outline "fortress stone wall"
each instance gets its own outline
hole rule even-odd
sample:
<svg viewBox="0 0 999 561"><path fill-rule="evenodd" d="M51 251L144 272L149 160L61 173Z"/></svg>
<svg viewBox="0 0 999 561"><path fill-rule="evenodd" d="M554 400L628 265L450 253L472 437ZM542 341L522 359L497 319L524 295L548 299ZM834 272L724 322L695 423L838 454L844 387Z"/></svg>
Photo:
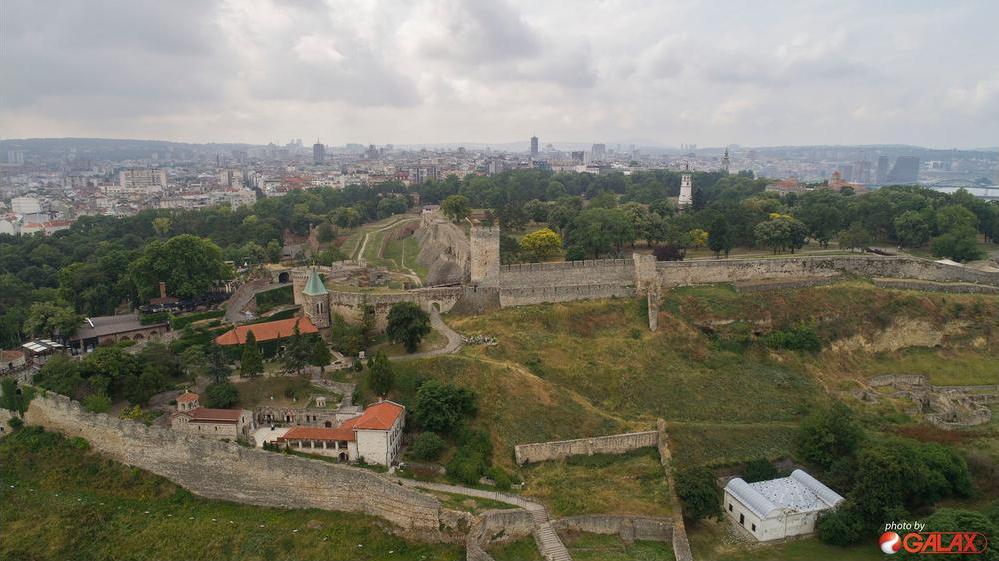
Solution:
<svg viewBox="0 0 999 561"><path fill-rule="evenodd" d="M32 400L26 415L27 423L86 439L97 450L118 461L156 473L203 497L271 507L319 509L359 512L381 517L395 524L400 532L426 539L444 539L441 529L443 521L441 503L435 498L398 485L376 473L364 469L269 452L211 439L185 435L164 428L148 427L140 423L88 412L70 398L50 393Z"/></svg>
<svg viewBox="0 0 999 561"><path fill-rule="evenodd" d="M764 259L737 259L667 262L656 263L660 284L665 287L772 279L807 277L827 277L845 273L871 278L896 278L915 279L942 282L960 282L999 286L999 273L990 273L963 267L942 264L916 258L858 255L854 256L812 257L795 257Z"/></svg>
<svg viewBox="0 0 999 561"><path fill-rule="evenodd" d="M505 289L565 286L575 286L601 284L615 284L631 286L635 284L635 268L634 261L630 259L606 259L602 260L572 261L556 263L534 263L503 265L499 268L500 287Z"/></svg>
<svg viewBox="0 0 999 561"><path fill-rule="evenodd" d="M665 517L648 517L621 515L595 514L597 515L583 515L564 518L554 521L552 524L557 530L583 532L607 535L618 534L627 544L638 540L645 541L671 542L673 539L674 519Z"/></svg>
<svg viewBox="0 0 999 561"><path fill-rule="evenodd" d="M595 299L618 297L632 297L636 294L633 287L618 283L546 286L511 288L500 288L499 293L500 307L505 307Z"/></svg>
<svg viewBox="0 0 999 561"><path fill-rule="evenodd" d="M640 432L569 440L525 444L515 446L515 457L518 464L562 459L577 455L610 454L619 454L645 447L658 447L659 441L659 433L655 431Z"/></svg>

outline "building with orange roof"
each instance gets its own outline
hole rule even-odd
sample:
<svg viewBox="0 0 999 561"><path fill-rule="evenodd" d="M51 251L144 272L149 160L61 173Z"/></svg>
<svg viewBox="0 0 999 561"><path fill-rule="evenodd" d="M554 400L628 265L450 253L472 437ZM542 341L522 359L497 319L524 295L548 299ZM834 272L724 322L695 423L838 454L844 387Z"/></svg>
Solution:
<svg viewBox="0 0 999 561"><path fill-rule="evenodd" d="M389 401L381 401L366 408L360 415L346 420L336 427L314 427L296 426L277 439L279 444L301 452L337 457L341 461L346 462L363 461L370 464L391 465L398 457L400 449L406 409L403 405Z"/></svg>
<svg viewBox="0 0 999 561"><path fill-rule="evenodd" d="M180 412L193 410L200 407L199 394L186 390L176 399L177 409Z"/></svg>
<svg viewBox="0 0 999 561"><path fill-rule="evenodd" d="M186 410L179 410L171 415L171 428L184 433L214 438L234 440L248 437L250 432L255 428L251 411L235 409L220 409L197 407Z"/></svg>
<svg viewBox="0 0 999 561"><path fill-rule="evenodd" d="M222 346L241 345L245 343L247 334L252 331L258 343L286 338L292 336L296 323L301 334L307 334L318 333L318 329L307 316L238 326L217 337L215 343Z"/></svg>

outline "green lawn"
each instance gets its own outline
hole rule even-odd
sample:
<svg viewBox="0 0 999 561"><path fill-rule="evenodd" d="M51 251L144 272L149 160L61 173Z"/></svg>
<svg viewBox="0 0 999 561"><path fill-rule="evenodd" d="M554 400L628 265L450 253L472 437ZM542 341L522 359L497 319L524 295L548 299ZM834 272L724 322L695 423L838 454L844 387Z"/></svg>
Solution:
<svg viewBox="0 0 999 561"><path fill-rule="evenodd" d="M753 423L721 424L702 422L693 423L673 422L667 424L666 430L669 436L671 454L674 461L680 466L701 465L716 465L732 464L757 458L775 459L790 456L792 449L794 436L797 430L796 424Z"/></svg>
<svg viewBox="0 0 999 561"><path fill-rule="evenodd" d="M414 236L409 236L399 240L392 240L387 243L383 255L385 261L388 261L397 266L395 268L403 272L408 272L408 269L412 269L422 280L426 279L428 272L427 268L416 261L420 250L420 244ZM405 248L405 253L403 256L403 248Z"/></svg>
<svg viewBox="0 0 999 561"><path fill-rule="evenodd" d="M289 305L294 303L293 298L293 288L290 284L279 288L258 293L255 296L258 315L282 305Z"/></svg>
<svg viewBox="0 0 999 561"><path fill-rule="evenodd" d="M522 470L525 482L524 495L541 500L550 510L555 517L602 513L668 516L672 513L671 497L657 450L653 448L643 448L627 454L582 456L560 461L551 461L532 464Z"/></svg>
<svg viewBox="0 0 999 561"><path fill-rule="evenodd" d="M616 535L607 535L572 532L563 534L563 540L573 559L577 561L671 561L675 559L671 543L650 541L637 541L631 545L627 544Z"/></svg>
<svg viewBox="0 0 999 561"><path fill-rule="evenodd" d="M334 392L312 385L307 379L293 375L281 376L263 376L250 379L241 379L235 384L239 394L239 399L235 407L250 409L262 405L272 405L276 406L289 405L304 406L311 395L330 395L333 406L339 398Z"/></svg>
<svg viewBox="0 0 999 561"><path fill-rule="evenodd" d="M502 544L495 544L485 549L496 561L543 561L533 536L527 536L523 538Z"/></svg>
<svg viewBox="0 0 999 561"><path fill-rule="evenodd" d="M198 498L161 477L119 464L90 451L84 441L28 428L0 440L0 483L3 493L0 503L0 517L3 521L3 538L0 542L0 558L14 560L78 559L83 560L383 560L398 559L453 560L465 558L462 545L409 542L384 530L385 521L357 513L255 507Z"/></svg>
<svg viewBox="0 0 999 561"><path fill-rule="evenodd" d="M912 348L893 353L880 353L869 358L866 367L873 376L883 374L922 374L928 376L932 384L943 385L974 385L999 384L999 370L995 357L978 351L962 349L956 350L947 350L920 348Z"/></svg>

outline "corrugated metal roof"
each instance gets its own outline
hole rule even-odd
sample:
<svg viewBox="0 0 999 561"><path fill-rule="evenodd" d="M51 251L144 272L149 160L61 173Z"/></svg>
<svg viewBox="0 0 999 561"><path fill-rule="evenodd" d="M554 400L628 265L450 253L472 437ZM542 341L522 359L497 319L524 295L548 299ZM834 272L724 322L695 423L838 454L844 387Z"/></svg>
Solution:
<svg viewBox="0 0 999 561"><path fill-rule="evenodd" d="M844 498L803 470L798 469L791 473L790 477L809 489L816 494L819 498L830 506L835 506L844 500Z"/></svg>
<svg viewBox="0 0 999 561"><path fill-rule="evenodd" d="M762 519L766 517L778 507L766 497L741 478L734 478L727 483L726 489L747 508Z"/></svg>

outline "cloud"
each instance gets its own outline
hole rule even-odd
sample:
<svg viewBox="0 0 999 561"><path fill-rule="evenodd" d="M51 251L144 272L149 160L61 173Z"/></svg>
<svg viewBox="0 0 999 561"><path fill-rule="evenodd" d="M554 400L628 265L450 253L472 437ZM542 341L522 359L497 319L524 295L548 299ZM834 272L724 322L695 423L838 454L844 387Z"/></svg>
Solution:
<svg viewBox="0 0 999 561"><path fill-rule="evenodd" d="M892 142L934 145L993 145L999 122L999 65L993 60L999 41L990 24L999 18L999 3L971 0L953 6L895 0L873 3L856 0L749 2L679 1L477 0L325 0L15 1L4 3L4 50L0 63L0 130L6 137L78 135L259 142L320 135L327 142L403 143L478 141L504 142L537 133L547 141L695 143L699 145Z"/></svg>

